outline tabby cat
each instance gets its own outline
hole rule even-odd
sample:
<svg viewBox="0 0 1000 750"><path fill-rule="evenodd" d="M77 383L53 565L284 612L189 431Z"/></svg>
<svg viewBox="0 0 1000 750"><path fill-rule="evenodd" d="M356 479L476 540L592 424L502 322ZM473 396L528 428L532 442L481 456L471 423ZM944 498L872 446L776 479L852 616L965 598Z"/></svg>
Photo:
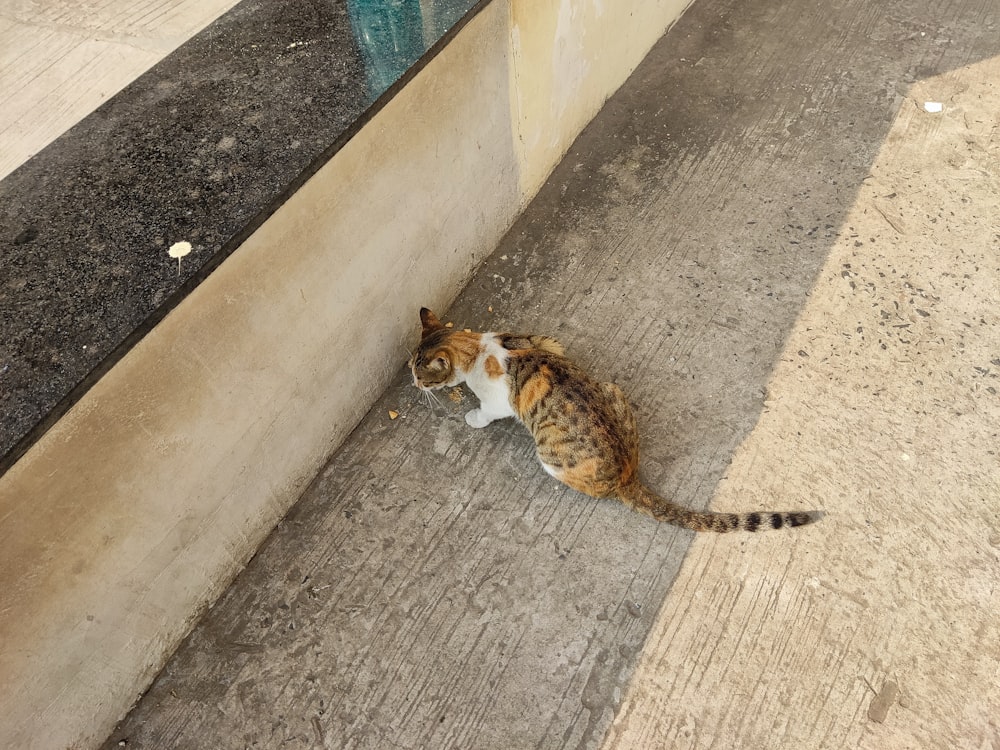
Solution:
<svg viewBox="0 0 1000 750"><path fill-rule="evenodd" d="M819 520L823 512L756 512L739 514L693 511L666 500L642 484L638 476L638 435L634 415L622 390L614 384L597 382L565 356L563 346L548 336L481 333L448 329L429 309L421 308L422 339L409 364L416 387L426 391L466 383L480 400L480 406L465 415L470 426L481 428L498 419L515 416L533 434L539 459L548 473L570 487L594 497L614 498L655 518L690 530L724 532L739 529L753 531L803 525Z"/></svg>

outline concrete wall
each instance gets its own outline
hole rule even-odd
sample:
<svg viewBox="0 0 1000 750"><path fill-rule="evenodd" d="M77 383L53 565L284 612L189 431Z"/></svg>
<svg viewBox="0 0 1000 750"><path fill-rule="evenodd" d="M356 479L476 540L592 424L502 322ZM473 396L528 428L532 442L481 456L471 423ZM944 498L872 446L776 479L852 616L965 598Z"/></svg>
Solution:
<svg viewBox="0 0 1000 750"><path fill-rule="evenodd" d="M423 303L443 309L525 206L580 131L683 9L686 1L662 2L495 0L346 146L228 260L126 356L0 481L0 747L37 748L88 747L99 743L150 681L205 607L217 597L402 365L417 332L416 309Z"/></svg>
<svg viewBox="0 0 1000 750"><path fill-rule="evenodd" d="M576 137L613 92L617 90L654 44L690 4L691 0L514 0L510 3L511 87L512 107L516 121L516 155L520 168L522 189L527 199L533 197Z"/></svg>

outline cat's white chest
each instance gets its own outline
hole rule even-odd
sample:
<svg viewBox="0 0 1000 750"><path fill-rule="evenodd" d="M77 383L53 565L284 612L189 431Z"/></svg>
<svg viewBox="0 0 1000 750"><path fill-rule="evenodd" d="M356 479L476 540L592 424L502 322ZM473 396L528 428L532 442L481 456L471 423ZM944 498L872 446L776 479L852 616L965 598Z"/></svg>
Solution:
<svg viewBox="0 0 1000 750"><path fill-rule="evenodd" d="M474 417L467 415L467 421L474 426L483 426L497 419L516 416L511 404L507 373L507 361L510 353L501 346L493 334L483 334L485 344L483 350L478 356L474 366L467 375L466 382L480 400L480 406Z"/></svg>

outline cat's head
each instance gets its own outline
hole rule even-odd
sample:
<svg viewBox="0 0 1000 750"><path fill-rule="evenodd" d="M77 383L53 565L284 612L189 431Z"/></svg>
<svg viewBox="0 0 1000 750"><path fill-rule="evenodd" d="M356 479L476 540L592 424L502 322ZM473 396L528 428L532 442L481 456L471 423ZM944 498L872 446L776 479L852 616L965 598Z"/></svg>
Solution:
<svg viewBox="0 0 1000 750"><path fill-rule="evenodd" d="M411 370L415 386L427 391L458 383L457 374L455 370L455 353L449 339L454 335L452 331L443 325L432 311L426 308L421 308L420 317L422 328L421 341L408 363Z"/></svg>

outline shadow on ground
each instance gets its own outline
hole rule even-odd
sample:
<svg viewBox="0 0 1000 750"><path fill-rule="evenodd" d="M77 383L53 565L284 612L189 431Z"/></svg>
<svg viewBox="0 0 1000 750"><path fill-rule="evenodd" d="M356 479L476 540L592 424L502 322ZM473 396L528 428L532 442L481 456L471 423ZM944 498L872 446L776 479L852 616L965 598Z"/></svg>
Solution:
<svg viewBox="0 0 1000 750"><path fill-rule="evenodd" d="M709 504L734 452L759 419L771 370L784 353L784 343L834 241L846 237L877 254L879 238L843 225L900 106L923 105L907 98L913 83L1000 53L992 4L791 0L787 3L698 0L582 135L541 193L446 315L460 327L554 333L597 375L620 383L635 403L644 440L644 475L651 485L693 507ZM592 748L601 744L653 619L684 557L692 535L561 488L539 470L529 437L513 423L473 432L462 419L473 398L456 391L436 404L422 404L403 373L184 646L106 747L126 739L129 747L359 747ZM801 508L823 507L819 491L801 487ZM766 508L766 498L748 498L737 511Z"/></svg>

